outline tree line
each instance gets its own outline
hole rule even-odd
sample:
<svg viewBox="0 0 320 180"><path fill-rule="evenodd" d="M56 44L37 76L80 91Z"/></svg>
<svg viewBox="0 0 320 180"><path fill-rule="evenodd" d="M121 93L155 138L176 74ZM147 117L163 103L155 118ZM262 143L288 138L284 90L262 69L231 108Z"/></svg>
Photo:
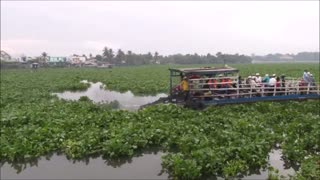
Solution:
<svg viewBox="0 0 320 180"><path fill-rule="evenodd" d="M177 64L199 64L218 63L222 64L223 63L229 64L236 63L251 63L252 60L250 56L235 54L224 54L219 52L214 55L209 53L206 55L200 55L196 53L192 54L187 54L183 55L183 54L166 55L161 55L157 52L153 53L149 52L145 54L138 54L131 51L124 52L120 49L116 52L111 48L105 47L103 50L101 55L99 54L95 56L95 60L102 62L107 62L113 64L137 65L154 64L170 64L168 63Z"/></svg>
<svg viewBox="0 0 320 180"><path fill-rule="evenodd" d="M268 54L264 56L258 56L252 55L252 57L254 60L263 61L275 61L288 60L305 61L319 61L319 52L300 52L296 54L282 54L278 53L272 54Z"/></svg>

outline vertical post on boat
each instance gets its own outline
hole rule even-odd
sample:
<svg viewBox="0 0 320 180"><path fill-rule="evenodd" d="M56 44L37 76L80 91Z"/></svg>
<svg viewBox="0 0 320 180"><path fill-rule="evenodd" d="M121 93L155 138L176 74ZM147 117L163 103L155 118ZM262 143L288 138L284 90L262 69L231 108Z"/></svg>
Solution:
<svg viewBox="0 0 320 180"><path fill-rule="evenodd" d="M170 92L169 91L170 97L170 101L172 101L172 71L170 68L170 86L169 90Z"/></svg>
<svg viewBox="0 0 320 180"><path fill-rule="evenodd" d="M309 93L310 87L310 83L308 83L307 92L308 95Z"/></svg>
<svg viewBox="0 0 320 180"><path fill-rule="evenodd" d="M239 98L239 74L238 72L237 77L238 77L237 82L237 98Z"/></svg>
<svg viewBox="0 0 320 180"><path fill-rule="evenodd" d="M276 85L275 83L274 88L273 96L275 96L276 92Z"/></svg>
<svg viewBox="0 0 320 180"><path fill-rule="evenodd" d="M287 95L287 91L288 85L287 87L286 81L284 85L285 85L285 95Z"/></svg>

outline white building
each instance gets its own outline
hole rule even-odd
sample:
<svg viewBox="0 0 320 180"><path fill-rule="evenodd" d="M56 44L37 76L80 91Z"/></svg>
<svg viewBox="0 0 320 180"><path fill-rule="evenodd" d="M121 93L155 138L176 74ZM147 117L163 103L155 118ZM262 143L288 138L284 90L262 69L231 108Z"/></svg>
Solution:
<svg viewBox="0 0 320 180"><path fill-rule="evenodd" d="M85 63L87 58L84 56L72 55L74 56L70 56L68 59L71 64L81 64Z"/></svg>
<svg viewBox="0 0 320 180"><path fill-rule="evenodd" d="M67 58L62 56L56 56L52 57L54 56L49 56L49 57L46 62L51 63L66 62Z"/></svg>
<svg viewBox="0 0 320 180"><path fill-rule="evenodd" d="M281 58L279 59L284 60L293 60L293 57L288 55L284 55L279 57Z"/></svg>

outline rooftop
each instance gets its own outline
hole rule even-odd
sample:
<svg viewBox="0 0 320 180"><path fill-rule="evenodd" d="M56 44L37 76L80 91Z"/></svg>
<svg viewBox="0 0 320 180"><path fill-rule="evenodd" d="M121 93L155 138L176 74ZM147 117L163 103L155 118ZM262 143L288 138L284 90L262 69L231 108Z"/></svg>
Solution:
<svg viewBox="0 0 320 180"><path fill-rule="evenodd" d="M239 72L239 70L234 68L228 67L202 67L200 68L171 68L169 69L170 71L179 72L187 74L193 74L191 73L200 74L213 74L230 72Z"/></svg>

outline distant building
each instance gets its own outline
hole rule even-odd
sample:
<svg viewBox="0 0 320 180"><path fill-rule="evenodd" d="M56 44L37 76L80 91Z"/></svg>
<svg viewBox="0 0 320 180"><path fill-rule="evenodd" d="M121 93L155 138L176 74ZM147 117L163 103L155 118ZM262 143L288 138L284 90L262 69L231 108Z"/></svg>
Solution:
<svg viewBox="0 0 320 180"><path fill-rule="evenodd" d="M88 67L97 67L98 65L95 60L96 59L92 59L85 61L83 64L83 66Z"/></svg>
<svg viewBox="0 0 320 180"><path fill-rule="evenodd" d="M15 60L13 59L12 59L10 55L6 52L2 50L1 51L1 55L0 60L3 61L10 62Z"/></svg>
<svg viewBox="0 0 320 180"><path fill-rule="evenodd" d="M283 60L291 60L295 59L291 56L287 55L280 56L280 59Z"/></svg>
<svg viewBox="0 0 320 180"><path fill-rule="evenodd" d="M34 59L31 57L26 57L26 61L32 61Z"/></svg>
<svg viewBox="0 0 320 180"><path fill-rule="evenodd" d="M114 64L110 64L109 62L97 62L98 67L101 68L111 68L115 65Z"/></svg>
<svg viewBox="0 0 320 180"><path fill-rule="evenodd" d="M84 56L74 55L69 57L69 62L72 64L82 64L86 62L87 58Z"/></svg>
<svg viewBox="0 0 320 180"><path fill-rule="evenodd" d="M67 62L67 58L65 57L60 56L58 57L53 56L49 56L47 60L48 63L54 63L63 62Z"/></svg>

